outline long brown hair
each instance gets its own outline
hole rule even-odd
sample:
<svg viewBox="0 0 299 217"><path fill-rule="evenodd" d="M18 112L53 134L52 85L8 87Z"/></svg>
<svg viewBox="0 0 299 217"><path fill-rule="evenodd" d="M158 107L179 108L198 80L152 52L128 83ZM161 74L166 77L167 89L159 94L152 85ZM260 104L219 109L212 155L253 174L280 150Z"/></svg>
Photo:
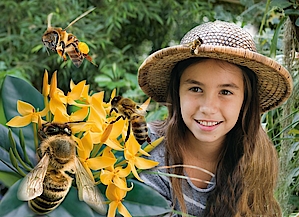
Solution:
<svg viewBox="0 0 299 217"><path fill-rule="evenodd" d="M244 100L237 123L227 135L224 143L224 147L219 157L216 173L216 186L209 196L205 212L205 216L213 217L220 216L230 217L247 216L281 216L281 211L277 202L274 197L274 192L278 171L278 164L277 153L267 135L261 127L261 113L260 109L257 79L255 74L246 67L239 66L243 72L244 84ZM173 70L169 86L167 102L169 115L167 120L162 123L154 124L155 130L166 136L166 161L168 165L183 164L184 135L187 129L181 115L179 92L179 85L181 76L183 72L187 67L196 62L202 61L206 58L191 58L178 63ZM183 180L176 178L171 178L174 196L174 204L177 199L183 212L187 212L183 197L181 182ZM183 168L177 167L168 172L183 175Z"/></svg>

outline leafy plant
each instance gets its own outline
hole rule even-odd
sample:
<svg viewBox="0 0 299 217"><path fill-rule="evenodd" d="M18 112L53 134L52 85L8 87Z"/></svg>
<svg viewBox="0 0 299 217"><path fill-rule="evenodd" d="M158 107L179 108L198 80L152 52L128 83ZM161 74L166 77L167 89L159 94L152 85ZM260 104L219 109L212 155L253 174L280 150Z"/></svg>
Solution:
<svg viewBox="0 0 299 217"><path fill-rule="evenodd" d="M101 187L102 192L106 194L109 203L117 203L120 210L120 203L130 211L131 215L136 216L140 216L157 215L165 213L171 210L164 198L154 191L139 181L130 179L126 181L132 186L129 188L122 186L120 190L115 189L120 187L120 183L125 181L129 173L122 178L117 182L113 181L116 177L111 180L103 177L108 175L112 170L117 168L125 170L132 171L131 177L136 177L140 180L135 168L145 169L154 166L156 163L138 157L147 153L138 146L138 149L141 154L131 152L130 144L136 144L133 134L130 135L129 140L124 143L122 133L127 131L125 125L125 121L118 121L114 124L108 124L118 117L114 115L109 117L109 103L101 102L103 98L103 93L95 93L91 96L83 95L88 93L85 82L81 82L76 85L73 84L70 92L65 96L60 95L59 97L68 97L68 103L78 106L83 105L81 112L86 108L90 108L89 114L83 115L78 115L78 108L70 114L64 113L67 104L59 104L55 98L60 91L57 86L55 73L52 79L50 86L47 81L47 73L45 73L44 82L43 95L38 92L24 80L9 76L6 77L3 84L2 93L5 104L4 110L8 120L11 120L7 124L13 126L23 126L33 121L33 123L19 131L19 135L0 124L1 150L0 154L2 173L14 174L14 183L9 183L11 187L0 203L0 216L12 216L22 212L22 216L32 216L32 213L24 202L17 199L16 194L20 182L16 180L26 175L36 163L35 155L36 143L36 125L46 120L41 119L44 115L47 121L62 122L69 122L71 117L81 122L78 124L74 124L72 129L77 137L73 137L77 142L79 147L78 151L78 157L87 170L92 172L93 176L97 182L102 182ZM60 207L47 215L50 216L57 216L62 214L65 216L99 216L86 204L78 200L77 190L73 186L67 197ZM88 125L91 126L88 122L101 112L105 112L104 118L109 118L105 121L100 123L93 119L98 126L105 126L101 134L86 141L87 136L97 131L82 130L78 131L76 129L81 129ZM117 157L111 166L109 164L110 160L104 156L105 150L111 150L115 149L109 156L113 153ZM91 145L86 142L91 141L94 145L93 149L88 151L87 146ZM126 158L126 152L135 155L134 159ZM127 192L121 197L116 192L120 191L121 189ZM114 141L113 132L121 136ZM159 144L158 140L152 143L150 147ZM29 108L31 104L36 106L28 110L24 106ZM13 90L10 95L6 94L9 90ZM19 99L28 100L25 104ZM95 161L103 164L95 164L90 161ZM75 206L80 210L74 209L74 203L79 204ZM111 185L115 191L109 191ZM113 211L107 215L114 216ZM123 208L119 211L124 215ZM20 111L21 117L15 110ZM48 93L50 101L47 101ZM97 138L103 138L100 142ZM145 193L148 197L142 197ZM93 139L99 141L94 143ZM15 102L19 106L16 108ZM124 182L122 185L128 186ZM19 88L24 91L18 91Z"/></svg>

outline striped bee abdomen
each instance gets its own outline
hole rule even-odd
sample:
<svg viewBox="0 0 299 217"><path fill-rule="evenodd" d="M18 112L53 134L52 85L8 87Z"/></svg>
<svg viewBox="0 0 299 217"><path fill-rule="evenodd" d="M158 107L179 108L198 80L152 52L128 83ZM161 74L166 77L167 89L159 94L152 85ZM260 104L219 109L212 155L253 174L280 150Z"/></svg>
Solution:
<svg viewBox="0 0 299 217"><path fill-rule="evenodd" d="M39 196L29 201L28 202L30 208L34 211L39 214L46 214L52 211L58 206L59 206L66 196L71 186L72 182L72 178L68 175L63 172L52 170L49 171L48 170L43 183L43 193Z"/></svg>

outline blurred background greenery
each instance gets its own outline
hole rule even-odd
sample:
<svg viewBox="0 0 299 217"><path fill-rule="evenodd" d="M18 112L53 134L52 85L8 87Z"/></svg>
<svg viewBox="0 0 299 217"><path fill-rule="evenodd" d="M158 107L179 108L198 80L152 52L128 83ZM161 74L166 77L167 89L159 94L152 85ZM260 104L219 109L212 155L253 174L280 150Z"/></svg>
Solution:
<svg viewBox="0 0 299 217"><path fill-rule="evenodd" d="M142 62L150 53L167 46L178 44L181 38L188 30L201 23L218 19L237 23L252 33L256 42L258 51L277 60L291 71L294 81L294 93L288 102L284 105L263 115L263 122L279 153L281 167L280 178L276 194L286 217L299 211L299 159L298 155L299 145L298 139L299 135L298 90L298 53L299 23L298 0L266 0L262 1L252 0L166 0L162 1L132 0L29 0L19 1L1 0L0 5L1 16L0 25L0 86L4 77L9 74L25 79L39 90L41 89L43 72L46 68L51 74L58 69L58 79L60 88L67 91L69 87L69 82L71 78L76 83L84 79L89 83L92 91L106 90L107 98L113 89L117 88L118 94L131 98L137 102L142 102L147 98L139 88L136 75L139 67ZM55 53L46 49L41 42L41 38L47 27L47 17L49 13L53 13L52 26L65 28L71 21L92 7L96 9L70 27L67 31L73 33L79 40L87 43L90 48L90 54L99 68L86 61L77 69L70 60L65 62ZM148 114L148 121L165 118L166 114L166 108L154 103ZM6 124L6 119L0 106L0 124ZM1 185L0 189L3 194L5 190ZM0 176L2 182L6 178Z"/></svg>

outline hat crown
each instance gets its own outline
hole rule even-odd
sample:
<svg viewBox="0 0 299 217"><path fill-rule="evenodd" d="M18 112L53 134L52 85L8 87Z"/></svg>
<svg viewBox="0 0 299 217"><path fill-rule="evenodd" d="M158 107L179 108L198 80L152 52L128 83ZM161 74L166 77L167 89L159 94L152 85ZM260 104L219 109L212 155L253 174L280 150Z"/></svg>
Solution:
<svg viewBox="0 0 299 217"><path fill-rule="evenodd" d="M203 45L223 46L235 48L240 48L247 49L251 51L256 52L256 47L253 39L250 34L238 26L234 24L220 21L216 21L214 22L209 22L198 26L194 28L187 33L185 35L181 40L181 44L187 44L193 42L194 40L201 39Z"/></svg>

